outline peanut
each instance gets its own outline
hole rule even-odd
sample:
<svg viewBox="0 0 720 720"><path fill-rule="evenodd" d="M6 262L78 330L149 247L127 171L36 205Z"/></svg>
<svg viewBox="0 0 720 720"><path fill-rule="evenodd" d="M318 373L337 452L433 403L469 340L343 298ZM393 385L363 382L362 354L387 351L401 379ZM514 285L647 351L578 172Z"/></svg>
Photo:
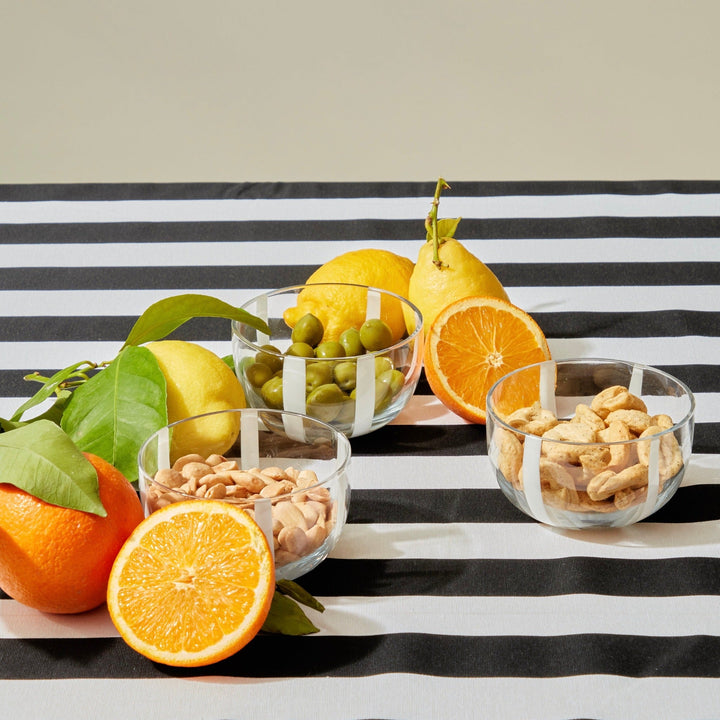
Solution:
<svg viewBox="0 0 720 720"><path fill-rule="evenodd" d="M280 567L315 551L325 542L332 532L338 508L327 487L320 485L316 473L311 470L301 470L291 467L284 469L276 466L240 470L237 461L215 453L205 458L198 454L189 454L178 459L170 469L159 470L154 478L158 483L147 489L146 498L149 510L153 511L171 503L187 499L191 497L221 500L241 504L250 517L254 517L253 503L256 499L269 498L272 505L272 527L276 566Z"/></svg>

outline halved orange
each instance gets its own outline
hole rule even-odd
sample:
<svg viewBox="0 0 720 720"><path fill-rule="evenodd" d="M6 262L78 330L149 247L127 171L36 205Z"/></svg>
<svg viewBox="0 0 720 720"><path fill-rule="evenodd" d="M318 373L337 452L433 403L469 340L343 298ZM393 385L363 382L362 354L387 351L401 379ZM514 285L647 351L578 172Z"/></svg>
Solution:
<svg viewBox="0 0 720 720"><path fill-rule="evenodd" d="M486 418L486 395L496 381L508 373L527 365L550 359L550 352L544 334L533 318L523 310L500 298L481 296L469 296L451 303L437 315L428 332L424 354L425 373L432 391L446 407L470 422L484 423ZM511 399L519 407L533 404L538 388L520 386L512 389L519 396ZM523 394L532 399L525 404Z"/></svg>
<svg viewBox="0 0 720 720"><path fill-rule="evenodd" d="M168 665L192 667L210 664L230 656L246 645L259 631L269 611L275 587L274 567L269 547L261 529L244 511L232 505L211 500L197 500L171 504L151 514L141 522L130 536L115 559L107 588L107 603L111 618L120 634L131 647L151 660Z"/></svg>

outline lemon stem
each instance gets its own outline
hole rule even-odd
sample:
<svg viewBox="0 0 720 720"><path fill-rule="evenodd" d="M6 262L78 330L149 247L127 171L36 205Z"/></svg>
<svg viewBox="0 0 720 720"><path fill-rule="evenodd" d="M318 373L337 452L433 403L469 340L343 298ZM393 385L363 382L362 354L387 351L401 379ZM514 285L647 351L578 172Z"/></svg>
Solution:
<svg viewBox="0 0 720 720"><path fill-rule="evenodd" d="M444 266L439 257L439 250L440 240L438 232L438 210L441 193L443 189L450 189L450 187L443 178L439 178L437 182L432 204L431 209L426 219L425 225L427 233L431 233L433 246L433 263L440 268Z"/></svg>

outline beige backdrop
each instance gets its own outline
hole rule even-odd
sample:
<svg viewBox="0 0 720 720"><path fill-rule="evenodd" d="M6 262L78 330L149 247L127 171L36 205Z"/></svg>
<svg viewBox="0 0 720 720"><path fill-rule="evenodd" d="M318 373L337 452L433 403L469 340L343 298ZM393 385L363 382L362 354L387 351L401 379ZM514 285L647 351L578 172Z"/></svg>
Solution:
<svg viewBox="0 0 720 720"><path fill-rule="evenodd" d="M720 3L716 0L355 0L255 0L135 0L0 1L0 71L3 85L0 112L0 182L351 180L433 180L441 174L451 180L719 178L718 137L720 130Z"/></svg>

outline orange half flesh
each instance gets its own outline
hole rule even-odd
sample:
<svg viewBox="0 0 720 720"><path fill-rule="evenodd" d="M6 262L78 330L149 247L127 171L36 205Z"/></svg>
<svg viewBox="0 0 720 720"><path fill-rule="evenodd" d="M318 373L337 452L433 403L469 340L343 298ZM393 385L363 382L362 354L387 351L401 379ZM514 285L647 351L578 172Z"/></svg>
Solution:
<svg viewBox="0 0 720 720"><path fill-rule="evenodd" d="M426 342L424 358L426 376L433 392L446 407L470 422L484 423L486 418L486 394L494 383L509 372L531 364L550 359L550 352L544 334L533 318L526 312L506 301L495 297L471 296L452 303L440 312L431 326ZM522 408L525 396L532 399L525 404L531 405L537 392L537 387L516 385L503 396L509 403Z"/></svg>
<svg viewBox="0 0 720 720"><path fill-rule="evenodd" d="M153 513L138 526L123 546L114 563L108 584L107 603L112 620L124 640L138 652L156 662L176 666L200 666L219 661L235 653L248 643L259 631L268 613L274 592L275 582L272 557L264 535L252 518L235 506L210 500L199 500L175 503Z"/></svg>

